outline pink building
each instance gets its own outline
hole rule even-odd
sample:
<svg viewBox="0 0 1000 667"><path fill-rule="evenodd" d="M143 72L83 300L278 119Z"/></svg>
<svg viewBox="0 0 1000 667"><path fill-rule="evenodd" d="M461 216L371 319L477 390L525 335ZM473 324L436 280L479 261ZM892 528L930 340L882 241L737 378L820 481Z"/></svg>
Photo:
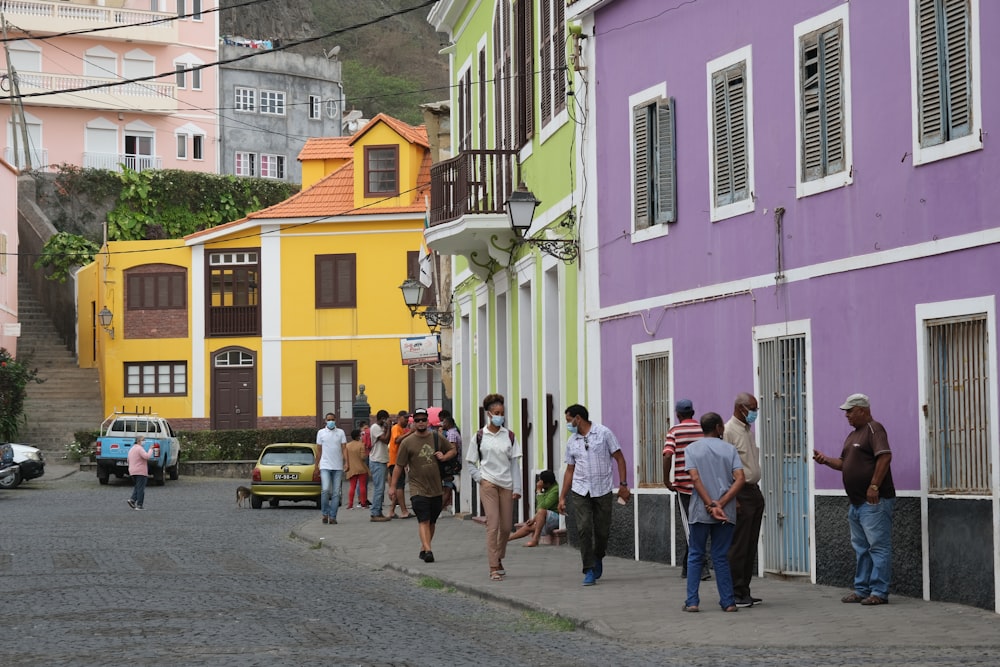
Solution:
<svg viewBox="0 0 1000 667"><path fill-rule="evenodd" d="M16 356L18 338L19 334L17 288L18 259L17 254L17 170L5 161L0 158L0 348L6 348L12 355Z"/></svg>
<svg viewBox="0 0 1000 667"><path fill-rule="evenodd" d="M4 125L4 159L17 166L43 169L63 163L86 167L117 169L122 163L132 169L167 168L217 172L218 83L216 67L192 68L216 62L218 50L217 0L12 0L2 3L8 27L9 62L0 57L0 81L4 97L0 98L0 116ZM23 106L23 126L15 102L18 86ZM8 67L17 72L17 88L13 83Z"/></svg>

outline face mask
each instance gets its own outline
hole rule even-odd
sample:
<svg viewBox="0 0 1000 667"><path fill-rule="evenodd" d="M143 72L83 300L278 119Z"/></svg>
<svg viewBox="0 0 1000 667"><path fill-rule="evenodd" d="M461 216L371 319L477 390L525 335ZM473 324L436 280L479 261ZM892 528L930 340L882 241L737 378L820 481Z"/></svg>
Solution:
<svg viewBox="0 0 1000 667"><path fill-rule="evenodd" d="M334 421L327 421L326 424L327 428L331 430L335 428L336 424Z"/></svg>
<svg viewBox="0 0 1000 667"><path fill-rule="evenodd" d="M758 410L747 410L746 420L747 424L752 424L756 421L758 414Z"/></svg>
<svg viewBox="0 0 1000 667"><path fill-rule="evenodd" d="M575 435L578 431L578 427L576 425L567 422L566 427L569 432Z"/></svg>
<svg viewBox="0 0 1000 667"><path fill-rule="evenodd" d="M491 415L491 422L493 426L499 427L504 424L505 419L503 415Z"/></svg>

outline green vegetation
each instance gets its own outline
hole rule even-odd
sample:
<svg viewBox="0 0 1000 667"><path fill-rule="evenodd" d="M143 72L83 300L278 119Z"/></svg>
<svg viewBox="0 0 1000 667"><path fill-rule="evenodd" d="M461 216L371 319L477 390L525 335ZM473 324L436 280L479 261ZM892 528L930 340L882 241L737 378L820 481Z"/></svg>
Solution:
<svg viewBox="0 0 1000 667"><path fill-rule="evenodd" d="M236 430L212 430L185 432L179 432L177 436L180 442L180 461L237 461L258 459L261 451L268 444L287 442L315 442L315 428L285 428L279 429ZM99 435L97 430L74 432L74 438L84 451L92 451L96 440Z"/></svg>
<svg viewBox="0 0 1000 667"><path fill-rule="evenodd" d="M33 382L39 383L43 382L38 376L38 370L29 368L28 360L23 357L19 360L14 358L5 348L0 348L0 442L8 442L15 441L20 427L25 422L24 409L24 402L28 383Z"/></svg>
<svg viewBox="0 0 1000 667"><path fill-rule="evenodd" d="M421 576L418 581L418 586L425 588L437 590L443 590L447 588L446 584L440 580L429 576Z"/></svg>
<svg viewBox="0 0 1000 667"><path fill-rule="evenodd" d="M576 627L575 623L571 620L543 612L535 611L527 611L522 615L533 631L546 631L567 632L574 631Z"/></svg>
<svg viewBox="0 0 1000 667"><path fill-rule="evenodd" d="M56 178L55 193L61 204L69 205L84 193L93 201L96 196L114 202L107 216L108 240L141 240L174 239L227 222L239 219L250 213L285 200L297 191L297 185L271 179L243 178L177 170L150 170L137 172L126 169L122 173L62 166ZM71 267L88 264L99 249L98 240L67 232L60 232L47 241L41 257L35 262L35 268L52 268L49 279L65 282Z"/></svg>

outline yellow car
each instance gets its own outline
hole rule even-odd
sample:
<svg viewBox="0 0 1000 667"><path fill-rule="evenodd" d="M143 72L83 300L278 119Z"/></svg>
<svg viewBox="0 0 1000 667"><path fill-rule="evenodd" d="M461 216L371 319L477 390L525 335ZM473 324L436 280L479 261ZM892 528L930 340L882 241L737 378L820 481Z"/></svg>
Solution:
<svg viewBox="0 0 1000 667"><path fill-rule="evenodd" d="M280 500L293 501L313 501L319 509L321 504L320 449L318 444L304 443L279 443L266 446L252 472L251 489L251 508L260 509L264 501L268 500L270 507L277 507Z"/></svg>

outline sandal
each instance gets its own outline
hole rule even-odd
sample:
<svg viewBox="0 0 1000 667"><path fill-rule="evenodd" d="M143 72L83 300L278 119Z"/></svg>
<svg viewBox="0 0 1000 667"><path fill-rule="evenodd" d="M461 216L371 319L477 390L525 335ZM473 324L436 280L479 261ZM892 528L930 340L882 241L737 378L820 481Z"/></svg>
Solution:
<svg viewBox="0 0 1000 667"><path fill-rule="evenodd" d="M683 607L683 611L688 612L699 612L700 610L698 606L696 605L686 605Z"/></svg>
<svg viewBox="0 0 1000 667"><path fill-rule="evenodd" d="M866 598L853 592L848 595L844 596L841 600L842 603L860 603Z"/></svg>
<svg viewBox="0 0 1000 667"><path fill-rule="evenodd" d="M490 570L490 579L493 581L503 581L503 575L497 570Z"/></svg>
<svg viewBox="0 0 1000 667"><path fill-rule="evenodd" d="M879 597L879 596L872 595L868 597L861 600L859 604L866 606L873 606L884 605L889 603L888 599Z"/></svg>
<svg viewBox="0 0 1000 667"><path fill-rule="evenodd" d="M737 612L739 611L739 608L735 605L731 605L723 609L723 611L728 613Z"/></svg>

